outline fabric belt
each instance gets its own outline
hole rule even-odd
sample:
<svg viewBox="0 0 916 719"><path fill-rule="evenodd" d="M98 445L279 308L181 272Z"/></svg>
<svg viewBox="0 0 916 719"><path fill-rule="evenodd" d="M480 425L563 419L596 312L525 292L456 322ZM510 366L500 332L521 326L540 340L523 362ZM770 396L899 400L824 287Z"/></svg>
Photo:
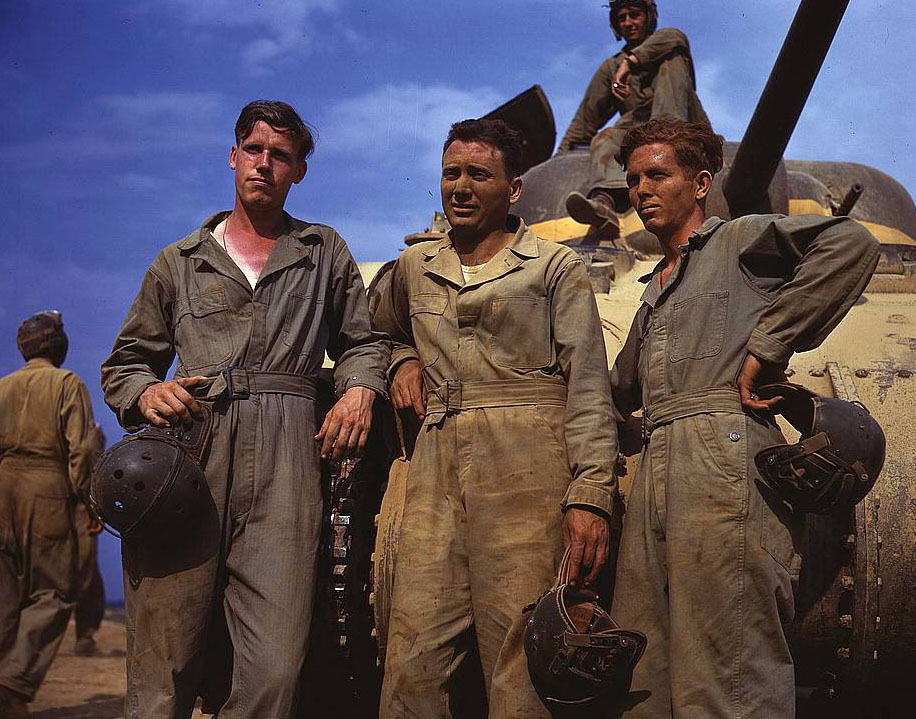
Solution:
<svg viewBox="0 0 916 719"><path fill-rule="evenodd" d="M299 374L274 371L253 371L243 367L233 366L222 370L226 385L226 393L230 400L246 399L253 394L272 393L294 395L313 400L317 397L317 379Z"/></svg>
<svg viewBox="0 0 916 719"><path fill-rule="evenodd" d="M567 393L565 380L558 378L546 378L514 379L464 382L459 380L447 380L427 394L427 419L432 415L439 418L448 413L471 409L532 405L565 406Z"/></svg>
<svg viewBox="0 0 916 719"><path fill-rule="evenodd" d="M722 387L714 387L678 394L643 408L642 432L644 441L648 440L653 431L658 427L686 417L715 412L744 413L738 388Z"/></svg>
<svg viewBox="0 0 916 719"><path fill-rule="evenodd" d="M8 454L0 457L0 461L8 468L38 468L50 470L56 470L60 472L65 476L69 476L69 466L68 461L51 457L37 456L32 456L20 454Z"/></svg>

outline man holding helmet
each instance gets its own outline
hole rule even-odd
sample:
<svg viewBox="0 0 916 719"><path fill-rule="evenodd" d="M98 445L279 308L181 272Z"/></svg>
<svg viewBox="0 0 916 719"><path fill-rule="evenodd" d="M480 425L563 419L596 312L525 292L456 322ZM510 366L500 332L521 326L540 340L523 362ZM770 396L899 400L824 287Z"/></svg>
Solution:
<svg viewBox="0 0 916 719"><path fill-rule="evenodd" d="M793 353L816 348L842 319L864 289L878 260L878 243L862 226L846 217L750 215L727 222L704 213L714 174L722 168L722 139L703 124L654 119L626 134L621 150L631 201L647 229L660 240L665 256L643 281L648 285L613 372L614 402L624 417L642 408L644 446L625 514L612 615L617 622L647 634L647 651L633 673L634 706L626 716L643 718L730 719L737 716L788 719L795 714L794 668L782 627L794 617L794 593L801 565L792 536L799 522L771 492L761 492L755 458L763 449L786 445L772 415L783 398L781 393L764 394L762 385L780 379Z"/></svg>
<svg viewBox="0 0 916 719"><path fill-rule="evenodd" d="M576 221L592 226L609 239L619 236L618 210L628 207L625 178L616 158L623 137L629 129L656 117L710 123L696 94L693 63L687 38L681 31L673 28L657 29L658 13L655 0L610 0L608 7L611 27L617 40L625 40L624 48L604 62L597 70L559 147L559 152L566 152L578 146L590 145L590 186L586 194L571 192L566 199L567 212ZM612 127L600 130L617 113L619 118Z"/></svg>
<svg viewBox="0 0 916 719"><path fill-rule="evenodd" d="M49 311L30 316L18 327L17 346L26 362L25 366L0 380L0 716L12 719L28 715L25 704L32 701L56 653L68 622L77 590L77 538L74 513L77 498L87 499L92 465L99 451L90 399L83 382L72 372L60 368L67 354L68 341L59 312Z"/></svg>
<svg viewBox="0 0 916 719"><path fill-rule="evenodd" d="M215 214L184 239L163 249L151 266L101 373L106 400L125 427L147 422L164 429L173 424L174 437L153 439L149 457L166 456L174 479L167 497L154 507L164 521L189 510L198 456L205 476L203 519L179 532L141 525L150 515L136 515L143 535L123 543L129 636L126 718L189 717L209 677L208 671L221 657L207 657L206 648L224 620L232 644L232 677L228 696L206 697L224 719L284 719L293 713L297 683L306 653L315 592L316 562L323 510L319 457L339 459L365 445L374 397L386 393L387 340L370 328L368 305L358 269L343 239L329 226L296 220L283 210L289 190L303 179L314 144L312 134L293 107L279 101L255 101L242 108L228 160L236 182L233 211ZM336 362L334 377L338 399L316 436L316 379L326 353ZM177 425L188 425L205 401L213 406L211 435L189 455L185 445L194 444L193 429L179 434ZM175 354L179 360L175 379L164 381Z"/></svg>

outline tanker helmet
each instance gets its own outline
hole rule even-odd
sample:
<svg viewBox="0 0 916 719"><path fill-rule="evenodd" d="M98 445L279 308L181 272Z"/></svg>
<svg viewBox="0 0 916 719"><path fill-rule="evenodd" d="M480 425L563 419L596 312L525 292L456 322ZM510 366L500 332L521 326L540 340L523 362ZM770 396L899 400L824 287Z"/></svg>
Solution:
<svg viewBox="0 0 916 719"><path fill-rule="evenodd" d="M209 409L205 419L190 430L179 428L160 429L148 426L133 434L127 435L103 454L95 466L91 483L91 501L94 509L105 524L125 539L173 531L187 525L199 505L206 486L205 476L193 451L201 446L200 439L209 429Z"/></svg>
<svg viewBox="0 0 916 719"><path fill-rule="evenodd" d="M637 631L619 628L597 601L597 597L592 591L567 584L569 553L567 548L555 585L534 604L525 609L531 612L526 623L524 641L530 678L538 696L554 717L576 716L600 700L602 704L627 693L633 670L644 652L647 641L645 636Z"/></svg>
<svg viewBox="0 0 916 719"><path fill-rule="evenodd" d="M33 315L22 322L17 331L17 345L20 352L26 361L36 357L45 357L51 360L56 367L61 366L66 357L68 346L68 339L63 327L62 315L57 310L46 310Z"/></svg>
<svg viewBox="0 0 916 719"><path fill-rule="evenodd" d="M880 426L861 403L820 396L799 385L788 383L777 383L760 387L756 392L763 400L782 395L784 399L774 407L802 435L797 443L776 445L757 452L755 460L763 484L774 492L796 511L823 514L852 507L862 499L875 484L885 459L885 436Z"/></svg>
<svg viewBox="0 0 916 719"><path fill-rule="evenodd" d="M658 12L655 0L609 0L608 4L610 24L615 36L618 41L622 39L619 24L616 17L616 12L623 7L634 6L639 6L646 12L648 21L647 28L647 34L651 35L657 29L658 21Z"/></svg>

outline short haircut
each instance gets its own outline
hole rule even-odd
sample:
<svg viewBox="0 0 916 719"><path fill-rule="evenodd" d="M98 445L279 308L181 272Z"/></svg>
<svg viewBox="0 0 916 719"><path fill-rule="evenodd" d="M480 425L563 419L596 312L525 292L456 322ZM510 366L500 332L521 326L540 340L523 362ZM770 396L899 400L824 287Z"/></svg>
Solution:
<svg viewBox="0 0 916 719"><path fill-rule="evenodd" d="M236 144L240 145L252 132L256 123L262 121L277 131L288 133L299 141L299 160L305 160L311 155L315 147L314 131L301 118L293 107L281 101L256 100L248 104L242 109L235 126L235 134Z"/></svg>
<svg viewBox="0 0 916 719"><path fill-rule="evenodd" d="M454 141L470 142L481 142L501 151L506 174L511 179L521 174L522 156L522 143L520 133L503 121L498 119L468 119L452 124L443 147L443 154Z"/></svg>
<svg viewBox="0 0 916 719"><path fill-rule="evenodd" d="M695 175L704 170L714 176L723 168L723 137L714 133L709 125L702 123L695 123L665 119L653 119L628 131L623 140L617 159L622 166L626 167L630 157L637 148L651 144L666 144L674 149L677 159L681 167Z"/></svg>

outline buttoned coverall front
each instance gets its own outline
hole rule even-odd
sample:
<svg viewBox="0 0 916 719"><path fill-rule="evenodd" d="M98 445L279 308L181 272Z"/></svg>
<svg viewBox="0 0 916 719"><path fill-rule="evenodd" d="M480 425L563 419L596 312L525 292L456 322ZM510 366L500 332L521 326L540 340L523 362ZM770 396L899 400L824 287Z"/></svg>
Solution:
<svg viewBox="0 0 916 719"><path fill-rule="evenodd" d="M577 145L590 144L590 189L612 190L619 209L627 202L625 173L616 159L624 136L629 130L655 117L710 124L696 92L693 64L688 41L683 32L674 28L664 28L651 33L639 46L624 49L604 61L595 73L571 123L559 146L559 152L567 152ZM626 54L633 54L640 64L630 72L630 95L621 102L610 92L615 75ZM611 128L601 129L617 113L621 116Z"/></svg>
<svg viewBox="0 0 916 719"><path fill-rule="evenodd" d="M24 367L0 380L0 684L32 701L56 654L70 617L77 590L77 537L73 514L78 493L87 495L91 470L98 453L91 403L85 385L73 372L56 367L46 358L38 357L28 360Z"/></svg>
<svg viewBox="0 0 916 719"><path fill-rule="evenodd" d="M386 719L450 717L451 683L467 653L458 638L474 626L493 719L529 719L549 716L531 686L522 644L524 620L522 609L552 585L562 550L562 507L579 506L608 516L617 487L613 469L617 448L605 349L594 297L582 258L569 248L540 240L515 217L518 226L513 240L465 284L456 252L449 238L408 247L400 257L374 316L377 328L393 337L392 368L411 358L421 362L428 409L409 468L392 603L380 716Z"/></svg>
<svg viewBox="0 0 916 719"><path fill-rule="evenodd" d="M322 499L315 419L315 379L327 353L336 363L334 374L337 395L354 386L366 386L385 396L390 350L387 340L371 330L366 297L358 269L341 237L331 228L285 216L286 232L278 237L254 289L211 232L228 213L219 213L186 238L163 249L151 266L101 372L106 400L126 427L142 421L136 401L148 386L163 380L176 352L179 362L176 377L203 375L213 379L205 395L213 404L213 429L203 464L212 500L202 512L197 526L181 535L123 542L128 630L128 680L125 715L130 719L189 717L201 687L204 664L212 664L205 651L214 611L225 615L233 650L231 691L218 714L225 719L286 719L293 710L296 686L306 653L315 591L316 554L322 517Z"/></svg>
<svg viewBox="0 0 916 719"><path fill-rule="evenodd" d="M782 627L794 617L794 589L800 573L799 539L800 521L758 491L754 457L762 448L785 442L771 415L745 412L735 382L748 352L783 369L794 352L816 348L858 300L878 260L878 244L866 229L846 217L751 215L729 222L713 217L692 234L664 288L659 285L660 264L649 277L640 308L613 371L614 401L623 416L643 407L646 439L624 518L612 614L617 623L645 632L649 644L633 675L630 717L646 719L788 719L794 716L795 695L793 665Z"/></svg>

